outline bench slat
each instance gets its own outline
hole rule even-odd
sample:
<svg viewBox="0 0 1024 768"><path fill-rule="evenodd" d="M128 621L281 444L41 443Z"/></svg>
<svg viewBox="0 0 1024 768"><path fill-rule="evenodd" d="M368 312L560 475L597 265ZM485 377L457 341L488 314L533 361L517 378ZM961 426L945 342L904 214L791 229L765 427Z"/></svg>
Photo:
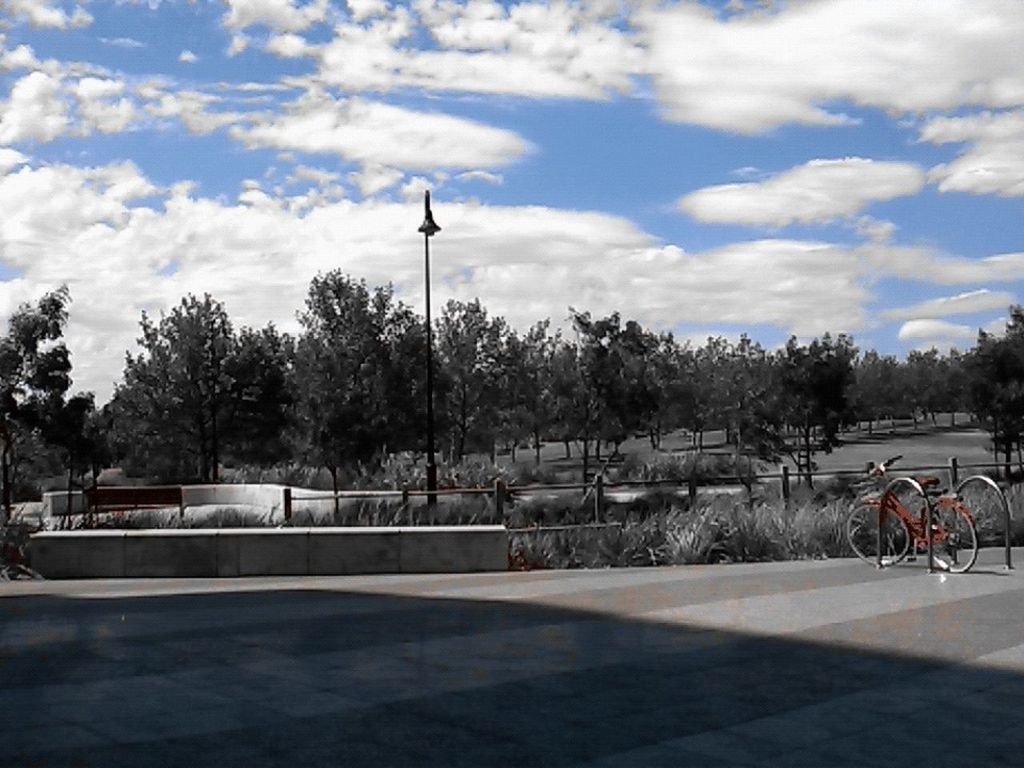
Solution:
<svg viewBox="0 0 1024 768"><path fill-rule="evenodd" d="M182 488L178 486L110 486L85 489L89 508L105 507L118 507L128 509L136 507L155 506L180 506L183 499Z"/></svg>

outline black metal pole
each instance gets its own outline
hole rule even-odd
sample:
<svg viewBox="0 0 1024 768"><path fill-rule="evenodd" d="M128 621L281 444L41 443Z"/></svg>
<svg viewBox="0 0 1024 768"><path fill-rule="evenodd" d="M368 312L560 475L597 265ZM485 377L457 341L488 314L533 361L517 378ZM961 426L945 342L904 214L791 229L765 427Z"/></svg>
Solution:
<svg viewBox="0 0 1024 768"><path fill-rule="evenodd" d="M429 233L424 233L426 290L425 294L426 316L426 377L427 421L427 463L426 467L427 475L427 492L437 491L437 468L435 462L433 374L432 330L431 317L430 280ZM429 492L427 499L427 506L436 506L437 495Z"/></svg>

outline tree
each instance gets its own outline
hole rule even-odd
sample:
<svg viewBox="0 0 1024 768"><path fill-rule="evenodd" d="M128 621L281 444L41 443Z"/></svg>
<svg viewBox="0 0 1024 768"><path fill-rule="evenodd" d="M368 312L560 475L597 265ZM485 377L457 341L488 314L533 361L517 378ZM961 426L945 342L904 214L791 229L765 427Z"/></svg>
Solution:
<svg viewBox="0 0 1024 768"><path fill-rule="evenodd" d="M902 388L905 409L910 413L916 428L918 414L930 418L934 424L936 413L942 408L945 400L946 373L944 364L936 348L927 351L913 350L908 354L906 362L903 367Z"/></svg>
<svg viewBox="0 0 1024 768"><path fill-rule="evenodd" d="M3 507L5 519L9 519L13 501L12 488L16 481L19 465L28 457L20 449L40 433L50 416L58 411L70 386L71 365L69 352L62 340L68 317L69 291L65 285L45 295L34 305L22 304L10 318L6 335L0 338L0 459L0 480L3 486Z"/></svg>
<svg viewBox="0 0 1024 768"><path fill-rule="evenodd" d="M312 279L304 312L299 316L304 330L296 342L294 362L299 432L307 459L329 470L336 493L340 470L380 462L390 450L412 448L422 432L423 416L418 378L409 376L409 369L424 359L425 338L418 320L408 308L394 299L392 287L379 287L371 292L364 281L355 281L338 270Z"/></svg>
<svg viewBox="0 0 1024 768"><path fill-rule="evenodd" d="M808 485L812 485L813 456L817 448L830 450L835 443L840 426L851 414L849 393L854 380L853 362L857 352L850 338L842 333L834 339L827 333L820 339L816 339L807 345L802 345L792 336L778 356L780 395L785 398L783 407L787 422L797 429L800 438L794 459L798 469L803 471ZM820 440L815 439L815 434L820 434Z"/></svg>
<svg viewBox="0 0 1024 768"><path fill-rule="evenodd" d="M545 320L534 324L523 337L511 331L505 341L505 363L500 382L499 419L503 435L511 442L512 461L516 461L516 446L522 439L531 438L534 449L536 466L540 464L542 438L552 426L556 417L555 395L552 386L552 362L560 340L560 334L550 335L550 322Z"/></svg>
<svg viewBox="0 0 1024 768"><path fill-rule="evenodd" d="M873 350L868 350L857 360L854 370L854 382L851 394L851 403L857 418L868 420L868 434L873 433L874 423L887 416L894 416L902 399L899 380L899 364L893 356L882 356Z"/></svg>
<svg viewBox="0 0 1024 768"><path fill-rule="evenodd" d="M440 430L447 438L450 456L458 462L469 449L493 451L500 403L505 394L500 384L507 379L507 355L510 332L503 318L490 318L478 300L466 303L449 300L438 321L436 332L438 398Z"/></svg>
<svg viewBox="0 0 1024 768"><path fill-rule="evenodd" d="M588 313L571 310L574 329L577 337L575 360L576 376L569 375L562 384L566 386L577 386L579 391L562 400L575 411L569 418L577 430L575 436L583 442L583 470L585 478L589 468L589 444L594 440L596 458L599 462L601 442L610 442L615 446L613 454L627 437L648 425L657 409L653 371L650 360L656 342L635 320L622 323L618 312L596 320Z"/></svg>
<svg viewBox="0 0 1024 768"><path fill-rule="evenodd" d="M1013 448L1019 447L1024 430L1024 308L1012 305L1005 333L1001 338L980 330L977 345L968 359L969 389L973 412L985 423L993 438L994 447L1003 451L1005 472L1009 474Z"/></svg>
<svg viewBox="0 0 1024 768"><path fill-rule="evenodd" d="M776 458L781 445L779 430L782 420L772 359L759 344L752 341L744 333L737 343L726 347L720 360L716 378L717 410L727 430L730 442L734 445L737 462L741 453L752 453L763 458Z"/></svg>
<svg viewBox="0 0 1024 768"><path fill-rule="evenodd" d="M197 477L202 481L218 481L223 444L223 421L231 396L231 381L226 367L235 345L231 324L224 306L206 293L202 300L190 295L155 324L144 312L140 321L142 336L137 340L143 351L136 355L127 354L123 382L116 387L113 399L117 440L129 461L167 478Z"/></svg>
<svg viewBox="0 0 1024 768"><path fill-rule="evenodd" d="M91 392L77 394L66 401L51 404L52 409L45 420L42 431L45 441L59 448L67 471L67 480L66 487L68 512L72 511L72 496L76 471L80 466L83 473L92 464L92 460L100 448L95 442L98 437L92 426L95 410L94 396Z"/></svg>
<svg viewBox="0 0 1024 768"><path fill-rule="evenodd" d="M233 342L231 353L223 364L228 383L227 402L223 431L226 452L236 461L267 466L287 459L292 451L287 439L293 420L292 406L295 400L292 377L294 342L289 336L280 334L272 324L260 330L242 328Z"/></svg>

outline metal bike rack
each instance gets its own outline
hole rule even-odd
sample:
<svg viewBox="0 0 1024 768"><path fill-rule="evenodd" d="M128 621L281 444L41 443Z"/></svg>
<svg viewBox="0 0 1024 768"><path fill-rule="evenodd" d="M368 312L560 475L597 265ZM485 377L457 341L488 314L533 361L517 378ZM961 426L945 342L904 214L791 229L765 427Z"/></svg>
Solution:
<svg viewBox="0 0 1024 768"><path fill-rule="evenodd" d="M1002 504L1004 520L1005 548L1005 567L1008 571L1013 569L1011 547L1011 514L1009 504L1004 491L992 478L984 475L973 475L963 480L956 488L956 495L959 496L962 489L970 483L980 483L995 491Z"/></svg>
<svg viewBox="0 0 1024 768"><path fill-rule="evenodd" d="M932 517L932 505L925 491L917 481L909 477L896 477L888 484L882 495L879 510L879 521L877 537L877 556L876 568L880 569L884 567L882 561L883 535L883 515L888 514L884 509L884 499L891 494L895 495L894 491L901 484L907 485L923 499L927 510L926 531L928 550L928 572L933 573L933 546L931 537Z"/></svg>

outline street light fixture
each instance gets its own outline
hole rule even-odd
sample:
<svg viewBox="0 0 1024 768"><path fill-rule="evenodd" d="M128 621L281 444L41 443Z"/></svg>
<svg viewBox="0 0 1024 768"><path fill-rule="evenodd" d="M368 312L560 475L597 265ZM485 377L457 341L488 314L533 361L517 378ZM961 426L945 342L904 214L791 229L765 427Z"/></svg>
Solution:
<svg viewBox="0 0 1024 768"><path fill-rule="evenodd" d="M432 506L436 505L437 469L435 462L434 418L432 333L430 297L430 270L429 239L442 229L433 219L430 203L430 192L426 189L424 198L425 218L418 231L424 234L425 258L425 277L426 339L427 343L426 352L427 441L427 505Z"/></svg>

